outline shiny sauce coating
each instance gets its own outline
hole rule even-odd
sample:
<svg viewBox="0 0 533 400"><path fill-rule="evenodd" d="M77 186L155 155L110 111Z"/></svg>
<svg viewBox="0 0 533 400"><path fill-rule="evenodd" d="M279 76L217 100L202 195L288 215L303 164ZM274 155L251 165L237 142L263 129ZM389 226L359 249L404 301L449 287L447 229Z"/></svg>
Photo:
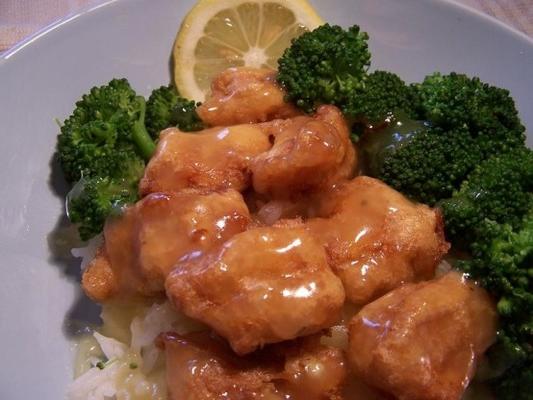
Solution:
<svg viewBox="0 0 533 400"><path fill-rule="evenodd" d="M382 182L366 176L353 177L359 160L340 110L333 106L320 106L314 116L303 116L284 100L283 90L276 85L274 72L244 68L225 71L213 82L211 95L197 113L212 127L196 133L186 133L173 128L162 131L155 155L149 162L140 184L141 201L127 209L122 217L106 223L105 243L85 273L83 285L87 295L100 302L116 297L166 295L176 310L207 325L213 332L186 337L166 332L157 342L167 355L167 383L170 400L223 399L347 400L380 398L367 384L398 399L458 399L472 374L476 358L488 346L495 330L494 307L482 290L452 277L432 282L437 266L449 247L444 237L442 216L438 210L412 202ZM341 316L348 303L360 309L355 316ZM449 289L451 294L448 300L438 297Z"/></svg>

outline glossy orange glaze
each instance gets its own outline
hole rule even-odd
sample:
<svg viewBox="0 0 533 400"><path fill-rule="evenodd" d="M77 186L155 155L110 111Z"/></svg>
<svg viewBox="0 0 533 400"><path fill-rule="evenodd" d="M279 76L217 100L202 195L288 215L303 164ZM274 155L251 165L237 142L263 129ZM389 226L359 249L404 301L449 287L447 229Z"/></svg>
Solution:
<svg viewBox="0 0 533 400"><path fill-rule="evenodd" d="M396 191L376 179L360 176L335 188L320 198L316 213L322 217L309 219L306 224L310 232L317 236L326 248L330 265L343 282L348 299L353 303L363 305L406 282L432 279L436 267L443 255L447 252L449 245L444 238L442 220L439 212L424 205L413 203Z"/></svg>
<svg viewBox="0 0 533 400"><path fill-rule="evenodd" d="M484 290L467 281L459 273L451 272L437 280L416 284L404 285L363 308L351 321L349 329L349 359L353 370L368 383L402 400L459 400L474 372L476 358L488 348L495 338L497 321L495 305Z"/></svg>
<svg viewBox="0 0 533 400"><path fill-rule="evenodd" d="M228 340L234 351L239 354L246 354L267 343L278 342L313 333L332 325L339 318L344 298L344 292L341 282L328 267L324 249L302 226L284 226L280 227L255 228L236 235L217 250L203 257L179 263L166 280L167 295L176 308L191 317L202 321Z"/></svg>
<svg viewBox="0 0 533 400"><path fill-rule="evenodd" d="M105 239L104 247L86 271L83 278L83 287L87 294L97 301L104 301L111 297L136 294L153 295L163 292L165 278L176 263L181 260L198 257L215 246L223 243L235 234L245 230L249 222L249 213L240 194L232 190L208 193L190 190L176 193L153 193L126 210L121 218L112 219L107 222L104 233ZM101 273L107 270L111 275Z"/></svg>
<svg viewBox="0 0 533 400"><path fill-rule="evenodd" d="M210 95L207 99L197 110L200 117L205 123L211 126L228 126L238 124L263 122L279 118L289 118L301 114L295 106L284 101L285 93L278 85L276 81L276 72L268 69L258 69L244 67L240 68L229 68L218 75L212 82Z"/></svg>
<svg viewBox="0 0 533 400"><path fill-rule="evenodd" d="M204 333L183 337L170 333L159 336L159 345L165 349L166 355L169 400L207 400L212 399L243 400L340 400L339 394L347 373L344 356L339 350L319 344L315 337L271 347L248 357L238 357L221 341Z"/></svg>
<svg viewBox="0 0 533 400"><path fill-rule="evenodd" d="M475 357L486 349L494 334L495 312L485 292L451 274L438 280L416 285L408 283L432 279L437 265L450 246L444 239L441 212L411 201L378 180L362 176L352 179L358 158L339 109L322 105L314 116L305 116L284 101L284 92L277 86L274 71L243 68L224 71L213 83L211 96L197 111L207 124L220 127L189 134L173 128L164 130L139 186L143 200L128 208L122 217L106 222L105 243L84 274L82 284L86 293L96 301L140 295L151 296L165 293L177 309L206 324L230 343L207 336L183 337L163 335L160 342L167 352L167 377L170 400L222 399L323 400L396 398L401 399L458 399L473 371ZM348 326L340 316L345 298L360 307L384 295L361 310ZM343 384L347 371L341 349L348 349L352 366L360 376ZM333 326L330 338L321 341L337 343L337 348L319 345L316 338ZM388 392L383 398L362 381ZM238 192L245 193L246 203Z"/></svg>
<svg viewBox="0 0 533 400"><path fill-rule="evenodd" d="M257 193L270 195L279 198L288 198L302 192L314 191L331 187L335 183L352 177L356 166L356 160L355 151L349 137L349 130L341 113L335 106L321 106L313 117L302 116L286 120L278 120L262 125L267 133L275 139L272 149L255 157L250 165L253 176L253 188Z"/></svg>
<svg viewBox="0 0 533 400"><path fill-rule="evenodd" d="M259 125L238 125L225 128L214 128L194 133L184 133L173 127L162 131L155 153L147 166L139 188L141 195L157 192L175 191L188 188L197 188L215 190L230 188L240 191L244 190L250 183L249 165L252 158L270 149L271 145L267 135Z"/></svg>

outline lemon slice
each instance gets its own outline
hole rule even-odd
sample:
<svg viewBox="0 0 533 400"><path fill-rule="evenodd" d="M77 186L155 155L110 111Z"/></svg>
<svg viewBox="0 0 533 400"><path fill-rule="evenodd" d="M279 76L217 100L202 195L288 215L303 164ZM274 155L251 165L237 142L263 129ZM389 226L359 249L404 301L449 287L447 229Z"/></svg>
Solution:
<svg viewBox="0 0 533 400"><path fill-rule="evenodd" d="M322 24L322 20L306 0L200 0L191 10L184 20L176 38L173 51L174 63L174 78L176 86L183 96L202 102L209 89L212 78L224 69L234 66L265 67L276 69L278 59L290 44L291 39Z"/></svg>

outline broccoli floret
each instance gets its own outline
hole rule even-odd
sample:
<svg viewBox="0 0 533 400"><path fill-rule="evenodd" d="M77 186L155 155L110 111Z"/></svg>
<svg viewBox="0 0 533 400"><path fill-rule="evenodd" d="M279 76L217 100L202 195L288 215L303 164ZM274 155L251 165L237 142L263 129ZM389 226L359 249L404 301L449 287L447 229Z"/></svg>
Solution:
<svg viewBox="0 0 533 400"><path fill-rule="evenodd" d="M533 359L530 359L522 364L508 369L505 374L493 382L494 391L497 399L504 400L531 400L533 389Z"/></svg>
<svg viewBox="0 0 533 400"><path fill-rule="evenodd" d="M484 84L479 79L453 73L445 76L438 74L431 75L421 84L411 86L411 113L418 119L429 122L430 128L397 145L390 145L380 169L374 172L374 176L381 179L413 199L433 205L439 200L451 197L453 191L458 190L464 179L482 161L492 156L495 152L501 154L523 146L525 141L524 128L521 124L513 101L508 91ZM376 133L372 130L363 135L363 143L372 143L371 137Z"/></svg>
<svg viewBox="0 0 533 400"><path fill-rule="evenodd" d="M110 175L121 169L121 165L132 158L141 157L148 160L155 147L144 126L145 100L136 94L126 79L114 79L106 85L93 88L78 101L72 115L64 121L58 140L58 155L61 166L67 180L72 183L78 181L81 177L106 176Z"/></svg>
<svg viewBox="0 0 533 400"><path fill-rule="evenodd" d="M101 177L82 178L76 183L68 194L66 204L67 214L71 222L78 224L79 235L82 240L87 240L94 236L102 231L105 221L109 215L120 212L123 206L135 202L138 198L137 184L144 170L144 163L132 161L128 167L128 171L123 176L114 178L109 176Z"/></svg>
<svg viewBox="0 0 533 400"><path fill-rule="evenodd" d="M155 144L145 128L145 116L146 104L144 98L136 95L126 79L114 79L106 85L93 88L78 101L72 114L63 124L58 140L57 152L60 163L66 178L71 183L78 182L71 192L68 209L69 218L75 223L79 224L80 236L85 240L101 231L106 216L112 211L114 204L135 201L137 194L136 186L142 174L145 164L155 149Z"/></svg>
<svg viewBox="0 0 533 400"><path fill-rule="evenodd" d="M197 131L203 129L204 125L196 112L196 103L181 97L177 91L172 85L167 86L162 86L152 92L147 102L146 119L146 126L150 134L153 138L157 138L161 130L170 127L175 126L184 131Z"/></svg>
<svg viewBox="0 0 533 400"><path fill-rule="evenodd" d="M460 189L453 194L452 198L442 201L440 205L444 212L448 237L456 242L460 242L476 240L476 236L484 236L482 221L487 219L499 223L507 223L514 227L518 226L527 211L533 196L533 151L523 147L499 156L494 156L479 164L462 184Z"/></svg>
<svg viewBox="0 0 533 400"><path fill-rule="evenodd" d="M384 122L386 118L396 114L401 114L409 117L415 119L419 108L417 91L411 86L409 86L396 74L384 71L376 71L368 75L364 83L362 88L352 92L346 105L343 109L344 114L348 117L366 125L378 125Z"/></svg>
<svg viewBox="0 0 533 400"><path fill-rule="evenodd" d="M364 174L372 176L382 175L385 160L391 157L391 153L396 151L403 146L419 135L426 135L430 125L409 119L405 114L396 113L390 116L385 125L379 125L377 129L366 125L356 124L357 127L361 127L361 132L364 133L361 140L357 138L362 169Z"/></svg>
<svg viewBox="0 0 533 400"><path fill-rule="evenodd" d="M473 260L461 261L459 266L477 280L492 293L499 296L498 311L504 317L514 321L513 316L533 318L533 259L533 198L530 198L527 212L517 228L507 223L502 224L489 220L484 221L483 236L478 237L471 245ZM529 335L533 335L533 331L529 331Z"/></svg>
<svg viewBox="0 0 533 400"><path fill-rule="evenodd" d="M472 136L478 137L478 143L486 154L493 154L496 149L501 153L520 145L525 141L524 133L525 129L520 121L514 101L507 90L483 83L478 77L470 78L463 74L452 73L448 75L435 74L428 76L420 85L414 85L418 91L420 102L419 115L444 129L452 129L465 126L469 129Z"/></svg>
<svg viewBox="0 0 533 400"><path fill-rule="evenodd" d="M370 54L367 43L368 35L355 25L345 30L338 26L325 24L296 38L278 61L278 81L286 88L288 99L307 112L312 112L318 104L334 104L340 107L344 107L353 91L361 88L370 64Z"/></svg>
<svg viewBox="0 0 533 400"><path fill-rule="evenodd" d="M500 315L500 327L497 344L489 350L489 360L497 365L498 370L503 368L504 373L492 380L500 399L508 399L527 398L517 394L527 387L531 388L533 384L531 370L533 363L533 199L530 198L528 211L519 227L514 227L509 224L501 224L488 220L484 221L483 236L478 238L472 245L473 259L459 262L458 266L491 292L497 300L497 309Z"/></svg>
<svg viewBox="0 0 533 400"><path fill-rule="evenodd" d="M533 151L524 147L499 156L495 156L481 163L470 175L453 197L440 203L444 211L447 233L451 238L471 252L472 259L457 262L457 266L487 289L497 301L497 309L500 316L500 326L497 343L489 351L489 359L495 370L504 373L491 380L499 399L520 399L523 388L533 386L530 369L533 364Z"/></svg>
<svg viewBox="0 0 533 400"><path fill-rule="evenodd" d="M360 145L362 153L366 155L365 159L374 159L373 166L366 172L370 175L377 177L414 200L420 201L428 204L435 204L439 199L450 197L454 189L459 186L468 173L482 160L483 156L476 142L465 128L458 128L454 130L448 131L422 123L407 120L402 122L398 128L394 125L375 132L371 131L364 134Z"/></svg>

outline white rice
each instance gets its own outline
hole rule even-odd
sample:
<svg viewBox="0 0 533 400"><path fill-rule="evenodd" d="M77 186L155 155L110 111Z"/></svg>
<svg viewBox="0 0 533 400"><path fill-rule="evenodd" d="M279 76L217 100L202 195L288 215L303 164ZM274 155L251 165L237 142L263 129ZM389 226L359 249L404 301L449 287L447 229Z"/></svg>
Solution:
<svg viewBox="0 0 533 400"><path fill-rule="evenodd" d="M164 355L154 344L155 339L161 332L172 331L182 334L205 329L202 325L173 310L168 302L149 305L141 304L104 306L102 314L104 325L100 328L106 335L95 331L92 336L93 342L101 351L102 358L94 357L94 346L90 345L80 346L80 351L87 353L81 354L78 362L89 362L91 366L71 383L67 391L67 400L107 400L111 399L122 400L164 400L166 396ZM129 330L129 339L126 338L125 329ZM129 329L125 325L129 323Z"/></svg>
<svg viewBox="0 0 533 400"><path fill-rule="evenodd" d="M75 369L77 375L67 390L67 400L164 400L166 396L164 354L153 344L156 338L161 332L172 331L182 334L205 329L202 325L173 310L168 301L161 303L148 303L114 304L104 305L102 311L103 326L91 335L79 338ZM98 249L103 242L103 235L98 235L87 242L87 246L70 250L74 257L81 258L81 266L82 272L95 256Z"/></svg>

